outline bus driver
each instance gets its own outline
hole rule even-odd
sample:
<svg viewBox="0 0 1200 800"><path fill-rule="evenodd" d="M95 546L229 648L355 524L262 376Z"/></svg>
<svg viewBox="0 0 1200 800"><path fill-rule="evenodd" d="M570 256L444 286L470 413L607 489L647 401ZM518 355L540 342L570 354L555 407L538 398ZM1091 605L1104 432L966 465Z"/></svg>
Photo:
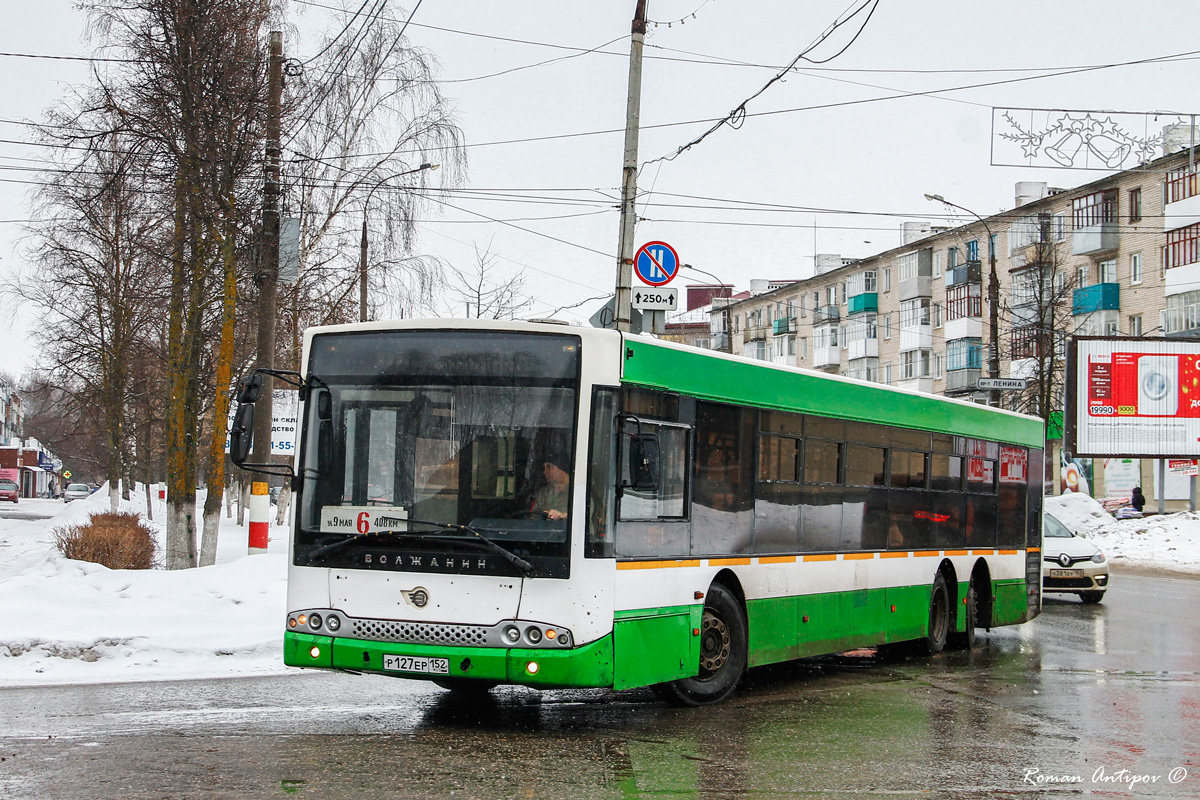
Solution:
<svg viewBox="0 0 1200 800"><path fill-rule="evenodd" d="M560 455L551 455L543 464L543 472L546 482L536 493L531 510L544 513L549 520L565 520L568 503L569 474L565 468L566 459Z"/></svg>

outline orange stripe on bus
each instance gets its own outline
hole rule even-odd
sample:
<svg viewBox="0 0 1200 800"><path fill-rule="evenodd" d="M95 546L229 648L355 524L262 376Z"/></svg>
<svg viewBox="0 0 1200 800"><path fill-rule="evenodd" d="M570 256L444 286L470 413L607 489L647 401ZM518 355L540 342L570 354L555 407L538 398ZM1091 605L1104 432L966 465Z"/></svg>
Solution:
<svg viewBox="0 0 1200 800"><path fill-rule="evenodd" d="M971 551L971 555L979 556L980 555L990 556L991 555L996 555L996 551L988 549L978 549Z"/></svg>
<svg viewBox="0 0 1200 800"><path fill-rule="evenodd" d="M883 552L879 554L881 558L905 558L909 556L909 552Z"/></svg>
<svg viewBox="0 0 1200 800"><path fill-rule="evenodd" d="M876 555L873 553L848 553L843 555L843 560L864 560L873 559Z"/></svg>
<svg viewBox="0 0 1200 800"><path fill-rule="evenodd" d="M797 556L773 556L769 557L759 557L759 564L765 564L788 563L793 563L797 560Z"/></svg>
<svg viewBox="0 0 1200 800"><path fill-rule="evenodd" d="M1027 552L1034 553L1042 552L1040 547L1029 547L1028 549L1027 547Z"/></svg>
<svg viewBox="0 0 1200 800"><path fill-rule="evenodd" d="M837 559L837 554L820 554L818 555L806 555L802 557L805 562L814 561L833 561Z"/></svg>
<svg viewBox="0 0 1200 800"><path fill-rule="evenodd" d="M1014 549L1005 550L1003 549L998 551L1000 555L1013 555L1018 554L1019 550Z"/></svg>
<svg viewBox="0 0 1200 800"><path fill-rule="evenodd" d="M964 556L968 555L968 550L948 550L944 551L944 555L949 556Z"/></svg>
<svg viewBox="0 0 1200 800"><path fill-rule="evenodd" d="M732 558L708 559L709 566L720 565L751 565L751 559L747 557L745 558Z"/></svg>
<svg viewBox="0 0 1200 800"><path fill-rule="evenodd" d="M677 560L675 561L629 561L617 563L617 569L649 569L682 567L693 567L701 565L699 560Z"/></svg>
<svg viewBox="0 0 1200 800"><path fill-rule="evenodd" d="M927 557L931 556L936 557L941 555L940 551L935 550L933 551L914 551L913 553L914 557Z"/></svg>

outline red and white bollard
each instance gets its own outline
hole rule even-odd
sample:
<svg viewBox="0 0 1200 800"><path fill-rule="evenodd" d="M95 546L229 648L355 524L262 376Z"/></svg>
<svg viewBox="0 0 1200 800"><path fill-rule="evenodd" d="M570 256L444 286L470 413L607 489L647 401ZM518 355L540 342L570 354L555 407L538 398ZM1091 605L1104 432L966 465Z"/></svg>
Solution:
<svg viewBox="0 0 1200 800"><path fill-rule="evenodd" d="M267 553L269 526L270 505L269 496L269 488L267 482L252 482L249 506L249 532L248 555Z"/></svg>

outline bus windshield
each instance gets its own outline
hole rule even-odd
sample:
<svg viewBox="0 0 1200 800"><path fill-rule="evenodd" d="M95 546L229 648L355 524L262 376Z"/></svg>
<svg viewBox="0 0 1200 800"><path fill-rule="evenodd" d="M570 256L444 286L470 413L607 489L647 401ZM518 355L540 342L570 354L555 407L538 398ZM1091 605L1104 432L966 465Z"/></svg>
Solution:
<svg viewBox="0 0 1200 800"><path fill-rule="evenodd" d="M301 494L295 553L296 565L458 572L512 573L503 559L490 557L481 536L531 563L533 576L565 577L569 552L569 522L578 384L579 338L570 336L456 331L324 334L314 337L309 364L313 390L306 404Z"/></svg>

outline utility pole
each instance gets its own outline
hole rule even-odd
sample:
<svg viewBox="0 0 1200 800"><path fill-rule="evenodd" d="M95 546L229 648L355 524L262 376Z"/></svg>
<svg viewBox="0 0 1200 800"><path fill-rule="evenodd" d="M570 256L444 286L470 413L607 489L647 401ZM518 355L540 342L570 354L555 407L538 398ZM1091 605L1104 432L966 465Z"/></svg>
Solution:
<svg viewBox="0 0 1200 800"><path fill-rule="evenodd" d="M270 34L270 49L265 158L265 177L262 213L262 225L259 269L255 277L258 288L258 323L256 347L256 364L258 368L273 369L274 363L279 246L280 143L281 107L283 72L282 32L273 30ZM269 462L273 413L272 392L264 391L257 403L253 434L253 454L259 463Z"/></svg>
<svg viewBox="0 0 1200 800"><path fill-rule="evenodd" d="M367 322L367 308L368 292L367 288L368 268L367 262L368 252L368 233L367 210L364 206L364 211L361 231L359 277L359 322Z"/></svg>
<svg viewBox="0 0 1200 800"><path fill-rule="evenodd" d="M616 329L627 333L630 329L632 294L632 280L636 217L636 183L638 164L638 142L640 119L640 103L642 68L642 57L646 27L647 0L637 0L632 27L624 156L616 289L615 295Z"/></svg>

